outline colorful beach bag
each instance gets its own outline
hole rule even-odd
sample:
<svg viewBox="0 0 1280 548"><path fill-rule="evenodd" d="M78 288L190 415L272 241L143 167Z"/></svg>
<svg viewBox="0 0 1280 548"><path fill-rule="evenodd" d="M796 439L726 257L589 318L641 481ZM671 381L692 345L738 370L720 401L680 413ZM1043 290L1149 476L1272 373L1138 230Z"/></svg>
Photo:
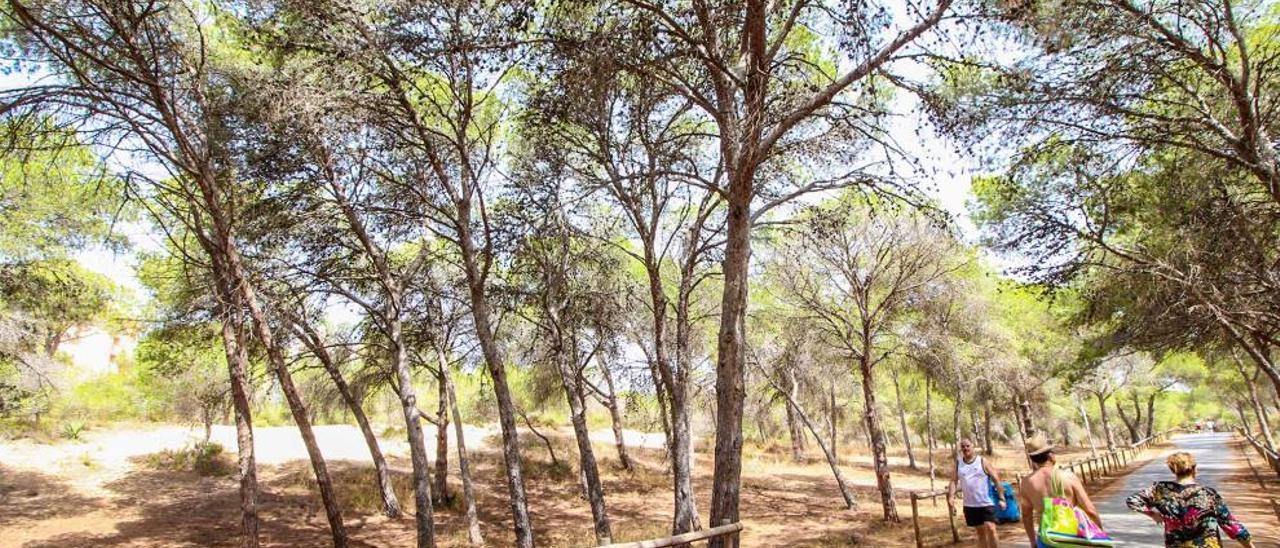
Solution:
<svg viewBox="0 0 1280 548"><path fill-rule="evenodd" d="M1006 502L1006 506L1004 510L1000 510L998 502L995 507L996 511L996 519L998 523L1013 523L1021 520L1021 515L1019 505L1014 493L1013 487L1010 482L1002 482L1001 487L1004 493ZM995 482L993 481L989 483L989 495L994 504L999 498Z"/></svg>
<svg viewBox="0 0 1280 548"><path fill-rule="evenodd" d="M1039 540L1046 546L1057 548L1086 547L1112 547L1116 545L1115 541L1083 512L1066 498L1059 471L1055 470L1052 474L1050 496L1044 498L1044 508L1039 529Z"/></svg>

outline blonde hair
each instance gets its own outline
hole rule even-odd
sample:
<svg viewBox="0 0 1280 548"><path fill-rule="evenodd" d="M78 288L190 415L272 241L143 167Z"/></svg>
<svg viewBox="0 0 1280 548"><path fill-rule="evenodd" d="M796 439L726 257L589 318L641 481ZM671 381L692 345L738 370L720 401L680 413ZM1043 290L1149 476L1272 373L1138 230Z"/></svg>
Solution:
<svg viewBox="0 0 1280 548"><path fill-rule="evenodd" d="M1185 452L1178 452L1169 456L1167 460L1167 464L1171 472L1178 478L1183 478L1194 474L1196 469L1196 460L1192 454Z"/></svg>

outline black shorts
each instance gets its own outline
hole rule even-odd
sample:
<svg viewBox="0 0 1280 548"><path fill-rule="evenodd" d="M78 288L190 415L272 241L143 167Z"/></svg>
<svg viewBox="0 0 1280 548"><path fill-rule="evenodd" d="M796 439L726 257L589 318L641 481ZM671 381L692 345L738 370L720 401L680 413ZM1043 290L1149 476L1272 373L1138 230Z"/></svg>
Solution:
<svg viewBox="0 0 1280 548"><path fill-rule="evenodd" d="M995 506L973 507L967 506L963 508L966 525L970 527L978 527L988 522L997 523L996 514Z"/></svg>

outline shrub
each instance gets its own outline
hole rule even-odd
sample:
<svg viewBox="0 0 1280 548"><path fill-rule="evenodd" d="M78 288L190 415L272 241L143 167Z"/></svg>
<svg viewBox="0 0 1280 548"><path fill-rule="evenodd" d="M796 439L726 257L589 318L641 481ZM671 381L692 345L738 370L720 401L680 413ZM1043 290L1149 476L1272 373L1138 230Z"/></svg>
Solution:
<svg viewBox="0 0 1280 548"><path fill-rule="evenodd" d="M62 437L68 440L77 441L81 439L81 435L85 429L85 424L78 421L70 421L62 424L61 431Z"/></svg>
<svg viewBox="0 0 1280 548"><path fill-rule="evenodd" d="M151 454L146 457L146 464L153 469L176 471L190 471L202 476L222 476L230 474L234 471L234 466L224 449L220 444L212 442L197 442L192 445L178 450L164 450L160 452Z"/></svg>

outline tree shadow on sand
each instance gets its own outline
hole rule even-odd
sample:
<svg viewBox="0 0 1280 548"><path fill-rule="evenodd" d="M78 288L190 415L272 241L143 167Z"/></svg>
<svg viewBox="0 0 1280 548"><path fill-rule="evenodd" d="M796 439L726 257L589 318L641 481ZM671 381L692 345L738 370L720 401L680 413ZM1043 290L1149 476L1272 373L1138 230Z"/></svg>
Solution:
<svg viewBox="0 0 1280 548"><path fill-rule="evenodd" d="M25 544L27 548L84 547L117 544L145 546L238 546L240 537L239 493L232 478L203 478L191 472L136 470L104 486L118 496L109 503L128 517L112 524L112 531L68 533ZM327 525L322 513L313 508L319 503L304 496L282 496L265 490L259 497L262 543L268 546L321 546L331 543ZM352 539L351 546L372 546Z"/></svg>
<svg viewBox="0 0 1280 548"><path fill-rule="evenodd" d="M0 510L0 528L15 526L34 520L42 520L75 516L104 506L105 502L101 499L79 495L66 483L52 476L30 471L20 470L0 465Z"/></svg>

